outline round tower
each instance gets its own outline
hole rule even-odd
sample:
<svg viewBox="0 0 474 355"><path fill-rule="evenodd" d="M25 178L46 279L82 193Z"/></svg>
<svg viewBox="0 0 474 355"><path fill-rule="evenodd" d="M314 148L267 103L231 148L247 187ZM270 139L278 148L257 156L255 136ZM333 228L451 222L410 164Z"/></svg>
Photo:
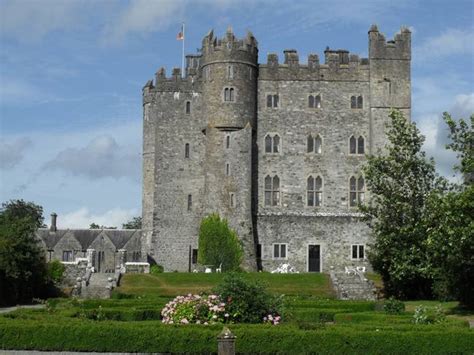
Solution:
<svg viewBox="0 0 474 355"><path fill-rule="evenodd" d="M250 32L244 39L237 39L229 27L223 39L215 38L212 31L203 39L201 65L203 114L207 123L205 131L206 137L205 172L204 215L216 212L229 221L229 225L236 231L243 244L244 252L243 267L249 270L256 270L255 244L253 231L252 202L252 167L255 163L253 153L256 119L258 53L257 42Z"/></svg>

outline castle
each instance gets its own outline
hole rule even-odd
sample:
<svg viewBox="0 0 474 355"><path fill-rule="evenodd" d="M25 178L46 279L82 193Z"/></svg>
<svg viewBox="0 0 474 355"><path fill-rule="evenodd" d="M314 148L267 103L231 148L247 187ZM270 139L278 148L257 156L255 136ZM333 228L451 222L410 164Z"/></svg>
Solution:
<svg viewBox="0 0 474 355"><path fill-rule="evenodd" d="M237 39L230 28L223 38L217 38L212 31L203 38L200 54L186 56L185 74L176 68L168 78L163 68L159 70L154 81L148 81L143 89L143 223L141 234L141 255L147 255L168 271L190 271L197 261L198 231L201 219L214 211L225 217L241 239L245 255L244 268L270 270L283 263L289 263L301 272L324 272L347 265L368 266L366 255L370 232L357 209L359 203L370 198L361 169L366 160L365 155L379 153L386 143L386 126L390 108L400 109L409 119L411 108L411 33L405 27L388 42L374 25L368 31L369 43L368 58L361 58L344 50L324 50L324 65L316 54L308 55L307 64L300 64L297 50L285 50L282 64L276 54L269 54L265 64L258 63L258 44L251 32L243 39Z"/></svg>

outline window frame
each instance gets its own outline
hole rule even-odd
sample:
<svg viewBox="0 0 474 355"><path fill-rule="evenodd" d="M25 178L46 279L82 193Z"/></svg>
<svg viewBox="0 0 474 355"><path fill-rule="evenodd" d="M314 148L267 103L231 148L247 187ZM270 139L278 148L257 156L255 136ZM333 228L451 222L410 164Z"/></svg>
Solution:
<svg viewBox="0 0 474 355"><path fill-rule="evenodd" d="M264 136L263 141L263 145L264 149L263 150L265 155L277 155L281 154L282 150L282 136L278 133L273 132L269 132ZM269 138L270 146L270 151L267 151L267 138ZM277 137L278 141L276 145L275 144L275 137Z"/></svg>
<svg viewBox="0 0 474 355"><path fill-rule="evenodd" d="M192 194L188 194L187 197L187 212L192 211L193 203L192 198Z"/></svg>
<svg viewBox="0 0 474 355"><path fill-rule="evenodd" d="M366 187L365 176L361 175L354 174L349 177L348 186L349 184L349 191L348 202L349 208L356 208L361 204L365 202L366 198ZM362 179L364 184L363 185L363 189L359 189L359 183L360 179ZM352 189L352 185L351 181L354 177L355 181L355 189ZM353 199L351 198L353 193L354 195L355 193L355 204L352 203Z"/></svg>
<svg viewBox="0 0 474 355"><path fill-rule="evenodd" d="M324 197L324 181L323 177L319 174L314 173L316 174L311 174L307 176L306 181L306 202L305 207L310 208L318 208L323 207ZM320 189L316 189L316 180L318 177L321 181L321 184ZM309 203L309 196L310 192L312 195L313 203L311 206ZM311 189L308 189L309 185L309 179L311 178L313 179ZM316 202L317 200L316 198L317 194L320 194L319 200L319 204L317 206Z"/></svg>
<svg viewBox="0 0 474 355"><path fill-rule="evenodd" d="M281 181L280 177L276 174L273 175L267 174L264 176L263 187L263 205L266 207L276 207L281 205ZM268 190L267 185L267 178L270 178L270 187ZM275 178L279 179L278 180L278 186L279 187L275 188ZM271 203L267 204L267 193L269 193L269 200L270 202ZM276 200L276 203L273 202Z"/></svg>
<svg viewBox="0 0 474 355"><path fill-rule="evenodd" d="M350 96L350 108L353 110L360 110L364 108L364 95L360 94L354 94Z"/></svg>
<svg viewBox="0 0 474 355"><path fill-rule="evenodd" d="M317 133L315 134L311 133L306 136L306 154L321 155L323 154L322 145L323 147L323 138L321 134ZM320 143L319 147L319 151L317 151L317 146L316 142L318 138ZM309 143L311 139L311 151Z"/></svg>
<svg viewBox="0 0 474 355"><path fill-rule="evenodd" d="M191 102L190 100L186 100L185 103L185 113L186 115L190 115L191 113Z"/></svg>
<svg viewBox="0 0 474 355"><path fill-rule="evenodd" d="M62 261L65 262L70 262L74 261L73 252L72 250L63 250L62 257ZM66 259L65 257L66 255Z"/></svg>
<svg viewBox="0 0 474 355"><path fill-rule="evenodd" d="M190 159L190 143L185 143L185 151L184 158L186 159Z"/></svg>
<svg viewBox="0 0 474 355"><path fill-rule="evenodd" d="M266 109L279 109L281 105L281 99L279 93L274 93L276 92L270 93L270 92L265 94L265 105ZM269 104L270 102L270 106Z"/></svg>
<svg viewBox="0 0 474 355"><path fill-rule="evenodd" d="M365 156L366 146L366 139L364 135L360 134L353 134L349 137L348 142L348 155L351 156L357 156L361 157ZM355 150L354 154L351 150L351 140L354 139L355 147L354 145ZM359 142L362 137L363 143L363 150L364 151L360 152L360 147Z"/></svg>
<svg viewBox="0 0 474 355"><path fill-rule="evenodd" d="M235 103L237 100L237 91L235 87L233 86L225 86L222 91L222 102L227 103Z"/></svg>
<svg viewBox="0 0 474 355"><path fill-rule="evenodd" d="M365 244L351 244L350 252L351 260L357 260L361 261L366 260L366 251ZM354 257L354 249L356 253L356 257ZM362 254L362 258L361 255L361 253ZM354 248L355 246L355 250Z"/></svg>
<svg viewBox="0 0 474 355"><path fill-rule="evenodd" d="M288 260L288 243L272 243L272 259L275 260ZM278 256L275 255L275 247L279 248L278 249ZM281 256L282 252L283 249L284 251L285 256L283 257Z"/></svg>
<svg viewBox="0 0 474 355"><path fill-rule="evenodd" d="M308 101L307 99L308 107L308 108L313 109L321 109L322 107L322 97L320 93L310 93L308 96Z"/></svg>

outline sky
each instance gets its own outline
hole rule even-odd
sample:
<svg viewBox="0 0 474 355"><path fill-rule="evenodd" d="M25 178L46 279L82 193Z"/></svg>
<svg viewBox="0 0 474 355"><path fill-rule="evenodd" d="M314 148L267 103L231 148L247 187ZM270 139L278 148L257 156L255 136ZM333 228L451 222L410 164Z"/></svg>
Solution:
<svg viewBox="0 0 474 355"><path fill-rule="evenodd" d="M141 167L142 123L141 88L162 65L170 74L173 67L181 66L181 43L175 39L182 22L186 23L185 44L187 54L195 53L206 33L213 28L222 37L230 24L238 37L243 37L249 29L259 41L259 62L266 62L267 53L278 53L281 61L284 49L298 49L301 62L306 62L308 53L318 53L322 58L325 47L347 49L366 58L368 52L368 30L374 22L389 40L403 25L412 30L412 118L426 138L424 148L428 156L434 157L439 174L452 178L452 167L456 162L455 154L445 150L447 131L441 116L445 110L457 117L468 118L474 111L474 2L470 0L374 0L370 1L338 0L131 0L0 0L0 203L12 199L23 199L43 206L47 224L51 212L58 213L58 228L86 228L93 222L108 226L118 226L141 213Z"/></svg>

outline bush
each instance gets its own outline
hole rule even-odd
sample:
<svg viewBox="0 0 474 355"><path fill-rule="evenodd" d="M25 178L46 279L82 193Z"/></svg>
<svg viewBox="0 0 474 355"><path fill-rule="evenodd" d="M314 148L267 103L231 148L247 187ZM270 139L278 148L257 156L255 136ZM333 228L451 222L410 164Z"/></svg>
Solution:
<svg viewBox="0 0 474 355"><path fill-rule="evenodd" d="M390 298L386 300L383 307L386 314L400 314L405 311L405 305L402 301L398 300L393 297L390 297Z"/></svg>
<svg viewBox="0 0 474 355"><path fill-rule="evenodd" d="M199 237L198 260L200 264L207 265L212 265L216 267L222 266L222 271L237 271L240 267L243 256L243 252L241 244L236 232L229 228L228 223L226 219L221 219L218 214L212 214L202 220L199 232Z"/></svg>
<svg viewBox="0 0 474 355"><path fill-rule="evenodd" d="M427 324L438 323L445 322L446 318L441 306L440 305L433 307L427 307L423 305L420 305L416 307L413 317L413 322L416 324Z"/></svg>
<svg viewBox="0 0 474 355"><path fill-rule="evenodd" d="M53 284L58 285L62 280L64 275L65 267L59 260L54 260L52 261L47 263L47 274L48 278Z"/></svg>
<svg viewBox="0 0 474 355"><path fill-rule="evenodd" d="M160 274L164 272L164 270L163 266L158 264L155 264L150 267L150 274L155 275Z"/></svg>
<svg viewBox="0 0 474 355"><path fill-rule="evenodd" d="M281 297L274 296L267 292L264 286L253 281L249 281L239 274L235 273L230 273L224 277L222 283L215 288L215 293L220 295L221 299L226 303L226 310L235 322L250 323L261 323L264 318L268 319L271 314L272 318L281 314L281 308L282 304Z"/></svg>

